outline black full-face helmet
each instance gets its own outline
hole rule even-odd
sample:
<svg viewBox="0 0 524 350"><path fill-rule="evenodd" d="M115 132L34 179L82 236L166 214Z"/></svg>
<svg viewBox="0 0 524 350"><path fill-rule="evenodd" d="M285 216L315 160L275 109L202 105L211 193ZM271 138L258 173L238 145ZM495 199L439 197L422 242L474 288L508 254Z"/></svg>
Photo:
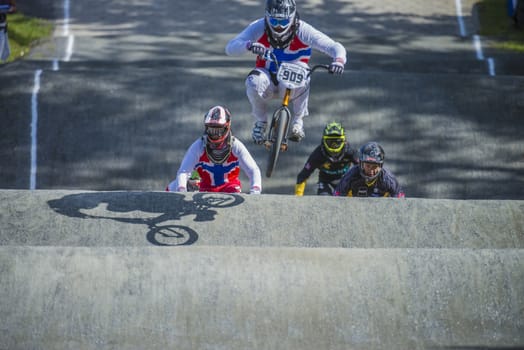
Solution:
<svg viewBox="0 0 524 350"><path fill-rule="evenodd" d="M286 46L293 36L296 26L297 13L295 0L266 0L265 15L266 27L268 28L270 39L275 46L280 47Z"/></svg>
<svg viewBox="0 0 524 350"><path fill-rule="evenodd" d="M376 142L372 141L365 144L361 147L359 151L360 169L360 173L363 178L368 182L373 180L380 174L380 170L375 174L371 176L365 173L364 169L365 163L379 164L381 171L385 158L385 153L381 145Z"/></svg>

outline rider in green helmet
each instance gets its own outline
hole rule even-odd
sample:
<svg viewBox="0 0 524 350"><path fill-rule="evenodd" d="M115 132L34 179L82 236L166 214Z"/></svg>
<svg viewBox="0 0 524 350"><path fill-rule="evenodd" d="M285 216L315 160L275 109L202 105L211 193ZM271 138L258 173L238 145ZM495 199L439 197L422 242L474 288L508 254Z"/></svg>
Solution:
<svg viewBox="0 0 524 350"><path fill-rule="evenodd" d="M308 157L307 161L297 177L295 188L295 194L298 196L303 196L307 180L317 168L319 172L318 177L317 195L332 195L334 189L346 171L354 164L358 164L358 153L350 147L349 139L342 125L338 122L333 121L326 124L323 133L321 142Z"/></svg>

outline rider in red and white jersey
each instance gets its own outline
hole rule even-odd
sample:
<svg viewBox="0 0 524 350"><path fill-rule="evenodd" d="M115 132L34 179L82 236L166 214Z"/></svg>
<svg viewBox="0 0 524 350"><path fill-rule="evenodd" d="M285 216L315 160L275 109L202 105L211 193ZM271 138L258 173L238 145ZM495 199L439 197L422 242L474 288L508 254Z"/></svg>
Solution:
<svg viewBox="0 0 524 350"><path fill-rule="evenodd" d="M175 180L168 184L166 190L172 192L187 192L187 183L193 171L197 171L200 178L199 192L216 192L237 193L241 192L241 182L239 178L240 170L244 170L250 181L250 194L260 194L262 189L260 169L243 143L231 134L231 115L228 109L222 106L215 106L208 111L204 118L205 134L194 142L187 151L183 159Z"/></svg>
<svg viewBox="0 0 524 350"><path fill-rule="evenodd" d="M268 101L273 98L282 98L285 89L279 89L276 80L276 66L274 62L270 62L263 58L267 50L271 50L279 62L302 62L306 64L309 62L313 48L331 57L333 60L330 66L330 72L336 74L342 74L346 63L346 51L342 44L335 41L306 22L300 19L296 7L295 0L266 0L265 17L256 20L249 25L226 45L225 51L227 55L236 56L251 52L257 55L255 67L249 74L246 80L246 92L252 108L252 115L255 121L252 136L255 143L259 144L263 142L267 124L268 112ZM309 90L307 86L294 90L291 97L294 114L291 141L300 141L305 135L303 125L303 118L309 114L308 109Z"/></svg>

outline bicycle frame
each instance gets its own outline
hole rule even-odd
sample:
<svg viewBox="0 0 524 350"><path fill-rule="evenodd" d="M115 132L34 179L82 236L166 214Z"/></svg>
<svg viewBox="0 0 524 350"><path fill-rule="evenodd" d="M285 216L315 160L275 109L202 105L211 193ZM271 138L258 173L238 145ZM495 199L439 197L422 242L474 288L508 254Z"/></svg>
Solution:
<svg viewBox="0 0 524 350"><path fill-rule="evenodd" d="M270 152L269 155L268 165L266 171L266 177L271 177L273 171L276 166L280 152L288 151L288 141L287 136L289 132L291 113L289 106L292 90L299 87L304 86L309 83L309 78L314 71L319 68L329 69L329 65L316 65L311 68L307 67L298 67L295 64L285 63L280 64L273 53L269 52L264 58L273 61L276 65L279 72L277 76L279 83L285 84L286 88L282 101L281 106L274 111L269 127L264 145ZM283 71L280 69L284 67Z"/></svg>
<svg viewBox="0 0 524 350"><path fill-rule="evenodd" d="M291 113L286 102L286 98L284 98L283 104L274 112L267 135L268 135L268 139L264 143L265 147L270 151L267 169L266 170L266 176L271 177L273 171L276 166L280 152L286 151L288 147L287 138L291 116ZM290 89L286 89L286 94L290 95ZM287 98L287 104L289 101L289 96Z"/></svg>

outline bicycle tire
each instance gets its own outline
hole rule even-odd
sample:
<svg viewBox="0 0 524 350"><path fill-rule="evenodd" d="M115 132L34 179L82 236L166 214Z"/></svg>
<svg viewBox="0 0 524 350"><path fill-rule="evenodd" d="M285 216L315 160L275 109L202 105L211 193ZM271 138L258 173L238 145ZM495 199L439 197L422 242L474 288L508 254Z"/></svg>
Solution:
<svg viewBox="0 0 524 350"><path fill-rule="evenodd" d="M198 240L199 236L197 232L190 228L186 226L176 225L165 225L161 226L154 226L147 234L147 240L152 244L158 246L175 246L192 245Z"/></svg>
<svg viewBox="0 0 524 350"><path fill-rule="evenodd" d="M209 192L200 192L193 195L194 203L201 211L205 208L227 208L239 205L245 200L236 193L231 193L215 192L217 193Z"/></svg>
<svg viewBox="0 0 524 350"><path fill-rule="evenodd" d="M270 178L276 166L281 148L281 145L285 135L290 116L289 110L285 108L281 108L275 112L272 122L270 140L272 140L272 144L270 148L269 158L267 167L266 172L266 177Z"/></svg>

